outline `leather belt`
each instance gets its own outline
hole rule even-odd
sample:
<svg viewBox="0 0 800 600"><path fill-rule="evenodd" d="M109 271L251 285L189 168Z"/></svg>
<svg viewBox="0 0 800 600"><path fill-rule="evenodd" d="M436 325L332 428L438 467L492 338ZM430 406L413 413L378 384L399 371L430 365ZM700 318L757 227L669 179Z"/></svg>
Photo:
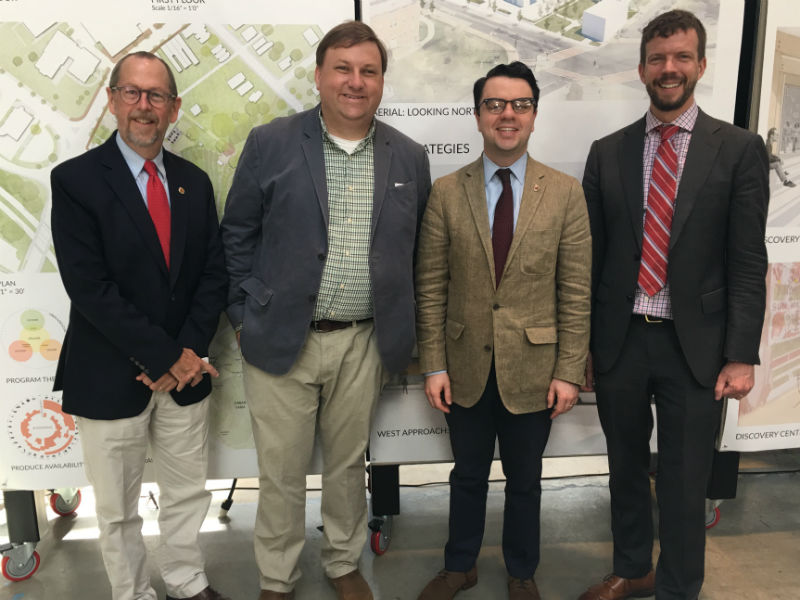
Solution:
<svg viewBox="0 0 800 600"><path fill-rule="evenodd" d="M648 324L665 324L673 322L671 319L645 314L634 313L632 316Z"/></svg>
<svg viewBox="0 0 800 600"><path fill-rule="evenodd" d="M346 321L336 321L324 319L323 320L313 321L310 324L311 329L317 332L324 333L345 329L372 320L372 318L367 318L365 319Z"/></svg>

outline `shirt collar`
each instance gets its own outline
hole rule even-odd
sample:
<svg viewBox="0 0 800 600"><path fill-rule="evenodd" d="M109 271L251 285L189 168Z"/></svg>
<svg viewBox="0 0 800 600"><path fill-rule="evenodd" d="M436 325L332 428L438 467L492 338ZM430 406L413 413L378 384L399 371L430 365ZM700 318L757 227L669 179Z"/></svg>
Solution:
<svg viewBox="0 0 800 600"><path fill-rule="evenodd" d="M354 152L359 150L375 136L375 119L373 118L371 125L365 137L360 142L354 151ZM327 139L331 143L335 145L336 144L328 130L320 109L319 116L323 139Z"/></svg>
<svg viewBox="0 0 800 600"><path fill-rule="evenodd" d="M679 126L684 131L692 132L698 116L699 110L698 105L694 101L690 107L675 119L672 124ZM645 115L646 123L646 134L666 123L661 122L649 109Z"/></svg>
<svg viewBox="0 0 800 600"><path fill-rule="evenodd" d="M117 131L116 138L117 145L128 167L135 178L142 172L146 160L126 144ZM163 148L161 148L157 156L152 159L156 166L162 178L166 178L165 170L163 160Z"/></svg>
<svg viewBox="0 0 800 600"><path fill-rule="evenodd" d="M524 182L525 173L527 164L528 155L526 151L518 160L508 167L511 171L514 177L520 182ZM485 185L493 177L498 169L503 168L497 165L484 153L482 153Z"/></svg>

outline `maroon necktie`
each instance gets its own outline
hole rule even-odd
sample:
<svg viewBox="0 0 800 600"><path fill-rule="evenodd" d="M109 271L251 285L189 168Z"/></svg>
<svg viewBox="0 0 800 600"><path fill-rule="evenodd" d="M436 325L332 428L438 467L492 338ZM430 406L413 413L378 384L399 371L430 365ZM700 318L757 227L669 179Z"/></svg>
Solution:
<svg viewBox="0 0 800 600"><path fill-rule="evenodd" d="M496 287L498 287L501 279L513 235L513 197L510 180L510 168L498 169L496 173L502 182L503 188L495 208L493 227L492 240L496 278Z"/></svg>
<svg viewBox="0 0 800 600"><path fill-rule="evenodd" d="M155 226L167 266L169 268L170 258L170 219L171 221L170 208L165 189L158 175L155 163L150 160L146 160L144 167L149 176L146 189L148 210Z"/></svg>
<svg viewBox="0 0 800 600"><path fill-rule="evenodd" d="M675 125L662 125L660 129L661 141L654 160L647 200L647 212L645 218L641 260L638 281L640 287L651 297L660 291L666 283L668 254L677 183L678 163L677 154L670 138L680 129Z"/></svg>

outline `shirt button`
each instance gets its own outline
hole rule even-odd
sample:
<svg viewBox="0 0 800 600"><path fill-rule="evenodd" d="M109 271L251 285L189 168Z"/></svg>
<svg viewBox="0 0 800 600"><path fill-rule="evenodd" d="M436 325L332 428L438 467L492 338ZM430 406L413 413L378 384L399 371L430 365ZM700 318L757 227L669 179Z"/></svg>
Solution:
<svg viewBox="0 0 800 600"><path fill-rule="evenodd" d="M353 186L348 186L348 191L353 191L354 187L353 189Z"/></svg>
<svg viewBox="0 0 800 600"><path fill-rule="evenodd" d="M350 256L350 252L349 251L345 251L345 255L348 256Z"/></svg>

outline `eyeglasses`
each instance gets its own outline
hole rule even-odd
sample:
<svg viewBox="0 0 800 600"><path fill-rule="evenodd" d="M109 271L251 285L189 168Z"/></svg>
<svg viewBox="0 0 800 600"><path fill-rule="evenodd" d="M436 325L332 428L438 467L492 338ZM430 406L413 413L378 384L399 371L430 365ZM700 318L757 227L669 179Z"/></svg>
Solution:
<svg viewBox="0 0 800 600"><path fill-rule="evenodd" d="M134 104L138 103L142 94L146 94L148 100L151 105L155 107L159 107L164 105L169 101L175 100L177 97L176 95L155 90L143 90L133 86L114 86L109 89L119 92L121 99L127 104Z"/></svg>
<svg viewBox="0 0 800 600"><path fill-rule="evenodd" d="M520 98L509 100L498 98L486 98L479 103L485 105L488 111L493 114L501 114L505 109L507 104L511 103L513 111L518 114L523 114L536 109L537 104L535 98Z"/></svg>

